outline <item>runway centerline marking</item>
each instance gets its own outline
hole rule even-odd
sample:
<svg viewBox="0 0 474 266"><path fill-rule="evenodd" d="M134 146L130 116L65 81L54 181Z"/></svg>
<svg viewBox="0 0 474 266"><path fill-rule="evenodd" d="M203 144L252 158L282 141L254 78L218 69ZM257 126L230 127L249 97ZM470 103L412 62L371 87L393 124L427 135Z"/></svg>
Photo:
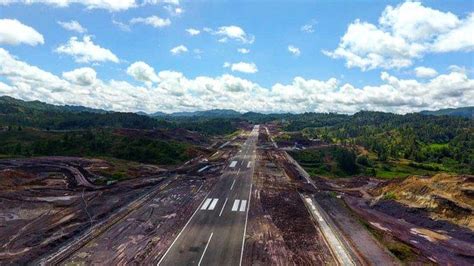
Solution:
<svg viewBox="0 0 474 266"><path fill-rule="evenodd" d="M230 190L232 190L234 186L236 180L234 179L232 184Z"/></svg>
<svg viewBox="0 0 474 266"><path fill-rule="evenodd" d="M221 216L225 207L228 200L228 198L226 198L224 203L219 214L219 218Z"/></svg>
<svg viewBox="0 0 474 266"><path fill-rule="evenodd" d="M201 256L201 257L198 263L198 266L200 266L204 256L211 240L213 235L213 232L211 232L211 234L206 245L202 255Z"/></svg>

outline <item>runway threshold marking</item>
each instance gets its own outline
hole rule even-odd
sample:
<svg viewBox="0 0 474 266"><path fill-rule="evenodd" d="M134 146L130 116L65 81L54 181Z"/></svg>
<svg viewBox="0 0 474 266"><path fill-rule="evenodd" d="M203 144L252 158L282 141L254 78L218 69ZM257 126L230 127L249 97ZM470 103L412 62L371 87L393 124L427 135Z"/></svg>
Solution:
<svg viewBox="0 0 474 266"><path fill-rule="evenodd" d="M251 162L249 161L247 165L247 168L250 168Z"/></svg>
<svg viewBox="0 0 474 266"><path fill-rule="evenodd" d="M207 198L204 203L201 207L201 210L206 210L211 202L212 200L211 198Z"/></svg>
<svg viewBox="0 0 474 266"><path fill-rule="evenodd" d="M237 212L237 211L244 212L246 209L247 204L247 200L242 200L236 199L234 202L232 209L232 211Z"/></svg>
<svg viewBox="0 0 474 266"><path fill-rule="evenodd" d="M240 210L238 211L243 212L244 212L246 208L247 200L242 200L240 206Z"/></svg>
<svg viewBox="0 0 474 266"><path fill-rule="evenodd" d="M224 203L219 214L219 218L221 216L225 207L228 200L228 198L226 198Z"/></svg>
<svg viewBox="0 0 474 266"><path fill-rule="evenodd" d="M215 206L216 207L218 200L217 198L214 198L211 204L208 209L209 210L214 210Z"/></svg>
<svg viewBox="0 0 474 266"><path fill-rule="evenodd" d="M237 161L232 161L230 165L231 168L233 168L237 165Z"/></svg>
<svg viewBox="0 0 474 266"><path fill-rule="evenodd" d="M232 208L232 211L237 211L239 207L240 200L235 200Z"/></svg>
<svg viewBox="0 0 474 266"><path fill-rule="evenodd" d="M218 200L218 198L207 198L204 203L201 207L200 209L203 210L214 210L217 204Z"/></svg>
<svg viewBox="0 0 474 266"><path fill-rule="evenodd" d="M210 236L204 250L198 263L198 266L200 266L205 254L211 240L213 235L213 232L211 232Z"/></svg>

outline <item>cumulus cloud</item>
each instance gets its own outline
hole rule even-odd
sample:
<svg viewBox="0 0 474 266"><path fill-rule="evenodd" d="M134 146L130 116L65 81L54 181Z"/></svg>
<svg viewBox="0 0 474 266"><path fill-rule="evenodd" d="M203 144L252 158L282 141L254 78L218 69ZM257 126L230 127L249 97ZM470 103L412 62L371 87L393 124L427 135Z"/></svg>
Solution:
<svg viewBox="0 0 474 266"><path fill-rule="evenodd" d="M82 41L76 37L71 37L67 43L62 45L55 49L57 53L70 55L74 58L76 62L80 63L103 62L110 61L116 63L120 62L119 61L118 57L109 50L98 45L94 44L90 36L84 36Z"/></svg>
<svg viewBox="0 0 474 266"><path fill-rule="evenodd" d="M133 63L126 72L138 80L152 83L152 86L136 86L124 81L114 80L104 81L93 75L91 70L75 70L64 73L62 78L20 60L0 47L0 77L0 94L27 100L39 100L55 104L69 104L120 111L144 111L148 112L163 111L167 112L201 110L219 108L230 108L239 111L274 112L325 112L352 113L362 110L388 111L402 113L433 109L474 105L474 81L464 72L453 69L449 72L437 75L422 82L411 79L401 79L386 72L381 72L379 84L360 87L341 82L334 78L324 80L308 79L297 77L287 84L278 83L266 88L254 82L227 74L215 77L201 76L190 78L179 72L165 70L157 73L149 66L142 62Z"/></svg>
<svg viewBox="0 0 474 266"><path fill-rule="evenodd" d="M130 24L144 24L149 25L156 28L160 28L165 27L171 25L171 21L168 18L164 19L157 16L150 16L148 17L139 17L133 18L130 20Z"/></svg>
<svg viewBox="0 0 474 266"><path fill-rule="evenodd" d="M230 64L232 63L225 62L223 66L225 68L229 68L233 71L241 72L246 73L253 73L251 74L258 72L258 69L255 63L251 63L241 62Z"/></svg>
<svg viewBox="0 0 474 266"><path fill-rule="evenodd" d="M87 32L87 29L83 27L80 23L74 20L70 20L72 21L66 22L58 21L58 24L65 29L69 31L74 31L78 33L83 33Z"/></svg>
<svg viewBox="0 0 474 266"><path fill-rule="evenodd" d="M143 82L148 86L151 86L153 82L154 83L159 81L159 79L153 68L141 60L130 65L127 69L127 74L133 77L135 80Z"/></svg>
<svg viewBox="0 0 474 266"><path fill-rule="evenodd" d="M426 67L419 66L421 67L417 67L414 69L415 73L416 76L422 78L427 78L436 76L438 73L435 69Z"/></svg>
<svg viewBox="0 0 474 266"><path fill-rule="evenodd" d="M129 9L137 6L136 0L118 0L120 1L114 0L4 0L0 2L0 4L4 5L16 3L31 4L35 4L35 3L51 5L57 7L66 7L72 4L80 4L84 6L88 9L105 9L111 11L120 11Z"/></svg>
<svg viewBox="0 0 474 266"><path fill-rule="evenodd" d="M245 48L241 48L237 49L238 52L242 54L246 54L250 53L250 50Z"/></svg>
<svg viewBox="0 0 474 266"><path fill-rule="evenodd" d="M96 76L96 72L94 69L87 67L83 67L85 68L80 68L67 72L63 72L62 75L65 79L75 84L82 86L88 86L94 84L97 79Z"/></svg>
<svg viewBox="0 0 474 266"><path fill-rule="evenodd" d="M179 54L188 52L188 51L187 47L183 45L178 45L180 46L177 46L171 49L170 51L173 55L177 55Z"/></svg>
<svg viewBox="0 0 474 266"><path fill-rule="evenodd" d="M229 39L238 41L242 43L250 44L254 42L255 39L253 35L247 34L241 27L233 25L229 25L231 26L222 26L217 29L218 30L212 31L214 30L207 28L203 30L213 33L212 34L222 37L218 40L221 42L227 42Z"/></svg>
<svg viewBox="0 0 474 266"><path fill-rule="evenodd" d="M29 26L23 24L19 21L15 19L0 19L0 44L13 45L18 45L23 43L28 45L35 46L38 44L44 44L44 39L42 35L33 28Z"/></svg>
<svg viewBox="0 0 474 266"><path fill-rule="evenodd" d="M347 68L358 67L365 71L370 69L381 68L387 69L408 67L412 65L414 60L421 58L428 53L435 53L455 51L474 51L474 38L470 37L474 34L474 16L471 12L464 20L449 12L444 12L423 6L420 2L407 1L395 7L387 6L380 17L377 25L370 23L356 20L349 25L337 48L332 51L323 51L323 53L333 58L341 58L345 60Z"/></svg>
<svg viewBox="0 0 474 266"><path fill-rule="evenodd" d="M198 35L200 34L200 30L192 28L188 28L187 30L186 28L186 32L190 35L193 36Z"/></svg>
<svg viewBox="0 0 474 266"><path fill-rule="evenodd" d="M288 51L292 54L296 56L300 56L301 52L299 48L292 45L289 45L288 47Z"/></svg>

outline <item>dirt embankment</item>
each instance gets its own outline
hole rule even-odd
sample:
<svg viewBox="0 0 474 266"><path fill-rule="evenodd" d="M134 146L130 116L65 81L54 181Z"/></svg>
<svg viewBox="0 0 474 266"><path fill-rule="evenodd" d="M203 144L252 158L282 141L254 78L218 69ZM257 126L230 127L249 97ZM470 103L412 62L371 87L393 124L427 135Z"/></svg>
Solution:
<svg viewBox="0 0 474 266"><path fill-rule="evenodd" d="M423 209L427 211L434 220L446 220L461 226L465 226L474 231L474 176L456 176L445 174L438 174L432 177L425 177L413 176L400 181L391 182L372 191L377 196L392 198L401 203L413 208Z"/></svg>
<svg viewBox="0 0 474 266"><path fill-rule="evenodd" d="M4 160L0 162L0 263L24 264L32 261L54 249L91 226L109 216L122 206L143 194L155 185L162 183L164 178L138 178L121 182L110 186L99 186L92 184L89 178L96 175L82 166L97 163L97 160L80 159L54 158L25 159L20 161Z"/></svg>
<svg viewBox="0 0 474 266"><path fill-rule="evenodd" d="M472 265L474 261L474 232L471 227L472 219L472 177L440 174L432 177L412 177L402 180L397 180L385 182L367 178L358 178L334 180L319 179L322 188L339 192L346 204L361 220L398 258L407 263L431 263L451 265Z"/></svg>

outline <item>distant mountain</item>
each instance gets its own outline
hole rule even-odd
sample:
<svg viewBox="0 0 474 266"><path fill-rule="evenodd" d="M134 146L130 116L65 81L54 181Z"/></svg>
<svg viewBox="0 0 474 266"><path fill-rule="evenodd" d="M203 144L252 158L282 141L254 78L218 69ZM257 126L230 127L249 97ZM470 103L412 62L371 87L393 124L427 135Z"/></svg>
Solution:
<svg viewBox="0 0 474 266"><path fill-rule="evenodd" d="M11 113L15 111L20 112L28 110L29 111L35 111L58 112L67 112L78 113L82 112L97 113L107 113L108 111L80 106L66 105L60 106L62 105L54 105L45 103L38 101L25 101L17 99L7 96L0 96L0 111L5 110L8 108Z"/></svg>
<svg viewBox="0 0 474 266"><path fill-rule="evenodd" d="M170 116L175 117L199 117L218 118L216 117L223 118L229 118L238 117L242 115L242 114L236 111L227 109L213 109L211 110L202 111L188 112L178 112L170 114Z"/></svg>
<svg viewBox="0 0 474 266"><path fill-rule="evenodd" d="M144 114L152 117L161 117L168 116L169 114L162 112L158 112L160 111L150 114Z"/></svg>
<svg viewBox="0 0 474 266"><path fill-rule="evenodd" d="M429 115L442 116L440 115L453 116L464 117L473 119L474 117L474 107L462 107L460 108L452 108L442 109L435 111L423 111L419 112L422 114Z"/></svg>

